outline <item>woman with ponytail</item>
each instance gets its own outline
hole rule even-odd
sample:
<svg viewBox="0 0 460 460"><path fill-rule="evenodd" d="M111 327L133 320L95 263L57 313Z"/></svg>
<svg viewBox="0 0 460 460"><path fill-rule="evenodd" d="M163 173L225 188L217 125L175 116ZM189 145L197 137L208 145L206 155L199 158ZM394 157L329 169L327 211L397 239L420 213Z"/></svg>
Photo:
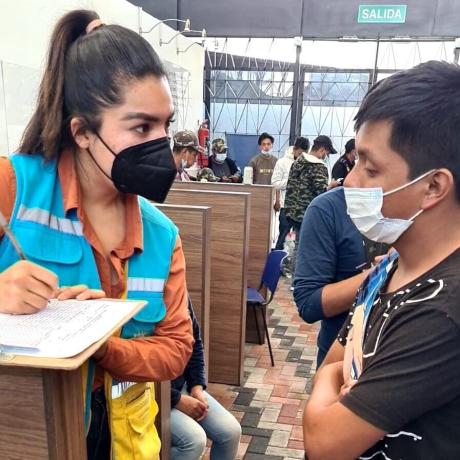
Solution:
<svg viewBox="0 0 460 460"><path fill-rule="evenodd" d="M87 368L87 381L84 388L88 459L158 459L160 443L153 423L157 410L152 382L171 380L182 374L191 353L193 340L187 305L184 256L176 227L149 201L163 202L177 173L168 141L168 127L173 115L173 104L165 71L156 53L146 41L133 31L117 25L103 25L95 12L81 10L68 13L58 22L52 35L46 67L40 87L36 109L25 131L18 153L0 161L0 211L5 216L27 259L20 261L9 239L0 231L0 311L17 314L32 314L46 307L47 301L52 297L85 299L99 297L145 299L148 303L144 309L94 355Z"/></svg>

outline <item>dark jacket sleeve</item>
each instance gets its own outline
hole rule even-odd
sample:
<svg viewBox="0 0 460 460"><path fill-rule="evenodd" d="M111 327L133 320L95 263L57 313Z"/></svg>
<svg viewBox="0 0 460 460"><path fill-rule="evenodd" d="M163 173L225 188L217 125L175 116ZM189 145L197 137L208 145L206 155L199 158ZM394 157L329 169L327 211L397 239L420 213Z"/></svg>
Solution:
<svg viewBox="0 0 460 460"><path fill-rule="evenodd" d="M173 387L171 387L171 408L174 408L179 402L181 398L181 391L180 391Z"/></svg>
<svg viewBox="0 0 460 460"><path fill-rule="evenodd" d="M344 179L347 176L348 172L345 165L344 165L342 161L338 160L333 167L331 175L332 179L336 180L340 179Z"/></svg>
<svg viewBox="0 0 460 460"><path fill-rule="evenodd" d="M193 326L193 333L195 341L191 358L185 369L184 376L187 386L187 390L190 391L195 385L202 385L204 389L206 387L205 366L204 351L203 343L201 337L199 325L193 310L191 302L189 302L189 308Z"/></svg>
<svg viewBox="0 0 460 460"><path fill-rule="evenodd" d="M321 299L323 287L333 282L335 277L337 262L337 251L335 237L335 227L333 217L323 210L313 204L307 208L302 225L298 249L294 285L294 299L301 317L310 324L325 318L322 308Z"/></svg>
<svg viewBox="0 0 460 460"><path fill-rule="evenodd" d="M192 322L194 341L195 339L192 355L186 367L183 375L171 382L171 407L174 408L181 398L181 391L185 383L186 384L188 393L195 385L202 385L204 390L206 386L205 368L204 349L198 322L195 315L191 301L189 298L188 306L190 315Z"/></svg>
<svg viewBox="0 0 460 460"><path fill-rule="evenodd" d="M238 175L240 180L242 180L241 173L241 171L237 164L235 160L228 158L226 160L228 164L230 169L230 173L232 176L237 175Z"/></svg>

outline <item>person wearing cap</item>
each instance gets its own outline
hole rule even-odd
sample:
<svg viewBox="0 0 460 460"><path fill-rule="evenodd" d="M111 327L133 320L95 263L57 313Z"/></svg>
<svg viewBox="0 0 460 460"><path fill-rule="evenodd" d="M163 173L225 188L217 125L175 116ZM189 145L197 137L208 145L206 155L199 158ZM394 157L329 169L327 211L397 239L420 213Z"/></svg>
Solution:
<svg viewBox="0 0 460 460"><path fill-rule="evenodd" d="M259 137L258 142L260 153L253 157L247 165L253 168L253 184L266 185L271 185L271 181L275 165L278 159L273 155L271 154L274 142L274 137L264 131Z"/></svg>
<svg viewBox="0 0 460 460"><path fill-rule="evenodd" d="M345 153L337 161L334 166L332 170L332 181L337 183L337 185L341 185L346 177L352 169L355 163L356 154L355 143L355 138L348 140L345 146Z"/></svg>
<svg viewBox="0 0 460 460"><path fill-rule="evenodd" d="M209 166L214 174L220 182L233 182L235 183L242 182L242 178L241 171L236 162L232 159L228 157L228 149L223 138L217 138L213 140L211 145L212 153L210 157Z"/></svg>
<svg viewBox="0 0 460 460"><path fill-rule="evenodd" d="M315 197L326 191L328 184L328 171L324 161L329 154L336 153L331 140L328 136L320 135L314 141L310 153L303 152L291 168L287 185L284 207L286 216L291 226L294 230L296 234L296 248L291 261L292 265L291 269L295 271L296 255L302 221L307 208Z"/></svg>
<svg viewBox="0 0 460 460"><path fill-rule="evenodd" d="M202 148L199 144L198 139L195 133L189 130L184 130L176 133L173 138L174 143L173 150L173 154L177 169L176 181L190 181L192 180L184 168L189 168L195 165L197 154L204 152Z"/></svg>

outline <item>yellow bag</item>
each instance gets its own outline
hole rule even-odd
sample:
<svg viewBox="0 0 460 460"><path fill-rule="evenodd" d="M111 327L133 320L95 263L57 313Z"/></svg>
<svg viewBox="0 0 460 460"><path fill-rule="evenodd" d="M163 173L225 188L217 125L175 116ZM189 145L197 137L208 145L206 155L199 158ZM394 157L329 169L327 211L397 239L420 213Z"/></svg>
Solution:
<svg viewBox="0 0 460 460"><path fill-rule="evenodd" d="M123 382L113 385L113 380L108 372L104 372L104 385L107 407L109 429L111 436L111 460L159 460L160 456L161 442L155 424L155 418L159 411L155 396L154 383L143 383ZM127 286L127 277L128 269L125 265L125 282ZM121 333L121 328L113 335L119 337ZM125 300L127 296L126 289L121 298Z"/></svg>
<svg viewBox="0 0 460 460"><path fill-rule="evenodd" d="M155 399L154 383L136 383L131 385L118 397L112 399L112 379L106 372L105 387L109 424L112 445L111 460L158 460L161 444L154 422L158 411L158 406ZM122 387L130 384L120 383Z"/></svg>

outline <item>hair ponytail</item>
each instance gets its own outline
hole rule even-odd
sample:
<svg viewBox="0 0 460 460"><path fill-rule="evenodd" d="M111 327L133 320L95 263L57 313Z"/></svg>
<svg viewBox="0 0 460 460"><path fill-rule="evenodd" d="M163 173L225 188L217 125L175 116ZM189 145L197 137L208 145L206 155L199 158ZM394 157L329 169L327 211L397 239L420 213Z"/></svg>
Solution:
<svg viewBox="0 0 460 460"><path fill-rule="evenodd" d="M55 27L52 35L44 74L40 85L36 109L23 135L20 147L20 152L27 153L42 153L48 160L58 155L65 141L65 122L64 93L66 62L67 53L72 45L78 38L86 33L86 27L92 21L99 18L94 11L76 10L62 17Z"/></svg>

